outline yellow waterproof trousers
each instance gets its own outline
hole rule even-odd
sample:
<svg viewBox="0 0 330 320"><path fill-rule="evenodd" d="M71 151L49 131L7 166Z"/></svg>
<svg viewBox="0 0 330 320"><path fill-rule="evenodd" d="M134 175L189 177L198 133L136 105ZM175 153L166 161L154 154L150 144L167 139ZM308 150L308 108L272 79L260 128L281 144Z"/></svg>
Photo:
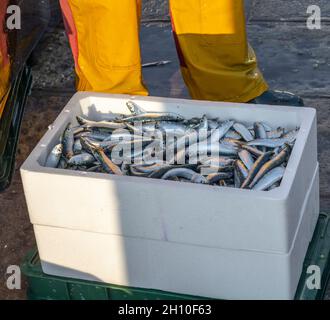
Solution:
<svg viewBox="0 0 330 320"><path fill-rule="evenodd" d="M7 49L7 36L4 29L5 23L4 21L8 2L9 1L5 0L0 3L0 120L7 101L8 96L10 87L9 81L10 75L10 63L8 54Z"/></svg>
<svg viewBox="0 0 330 320"><path fill-rule="evenodd" d="M245 26L244 7L244 0L170 0L170 7L174 36L181 65L182 75L193 99L224 101L246 102L262 94L268 87L257 65L255 54L248 44ZM67 31L74 57L77 77L77 90L147 95L148 92L143 82L141 68L141 59L139 43L139 26L141 10L141 0L60 0Z"/></svg>

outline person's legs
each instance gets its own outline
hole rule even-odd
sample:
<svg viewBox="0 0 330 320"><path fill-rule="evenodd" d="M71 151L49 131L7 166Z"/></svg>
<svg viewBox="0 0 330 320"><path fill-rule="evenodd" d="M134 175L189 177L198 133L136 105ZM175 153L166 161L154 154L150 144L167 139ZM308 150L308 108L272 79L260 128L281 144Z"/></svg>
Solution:
<svg viewBox="0 0 330 320"><path fill-rule="evenodd" d="M92 0L60 0L66 28L74 58L77 77L76 88L81 91L94 91L112 93L121 93L147 95L147 90L142 81L140 48L139 45L139 25L141 4L141 0Z"/></svg>
<svg viewBox="0 0 330 320"><path fill-rule="evenodd" d="M243 0L170 0L170 7L174 33L183 77L193 99L247 102L264 93L268 87L257 65L256 57L252 48L248 45L245 25L244 6Z"/></svg>
<svg viewBox="0 0 330 320"><path fill-rule="evenodd" d="M7 0L0 3L0 119L3 112L3 110L7 101L7 98L9 94L10 87L10 83L9 83L11 67L7 49L7 35L4 29L5 24L4 21L6 13L8 2Z"/></svg>

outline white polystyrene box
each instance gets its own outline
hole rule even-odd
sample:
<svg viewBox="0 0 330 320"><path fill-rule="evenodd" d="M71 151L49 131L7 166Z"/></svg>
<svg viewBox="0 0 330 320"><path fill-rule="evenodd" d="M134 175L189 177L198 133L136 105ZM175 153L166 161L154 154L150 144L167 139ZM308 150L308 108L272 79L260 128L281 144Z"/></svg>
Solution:
<svg viewBox="0 0 330 320"><path fill-rule="evenodd" d="M316 113L314 109L276 106L237 104L149 97L138 97L89 93L77 93L67 105L20 169L31 222L36 225L40 225L165 242L214 248L248 250L276 253L289 253L299 221L304 212L303 204L317 165ZM280 188L265 192L201 185L134 177L82 172L48 168L44 167L45 159L60 137L69 121L75 123L75 115L81 115L99 121L109 112L129 113L126 104L128 99L133 100L147 110L154 111L173 111L188 117L207 115L214 118L218 117L223 120L232 119L248 124L258 121L265 121L274 127L283 126L290 130L299 126L300 130Z"/></svg>
<svg viewBox="0 0 330 320"><path fill-rule="evenodd" d="M302 209L303 214L299 221L292 246L288 253L276 253L257 251L218 248L173 242L130 237L47 226L35 225L34 228L43 270L47 274L109 283L133 287L139 287L162 290L205 297L225 299L293 299L295 294L302 270L304 258L316 224L319 210L318 204L319 192L318 165L314 172Z"/></svg>

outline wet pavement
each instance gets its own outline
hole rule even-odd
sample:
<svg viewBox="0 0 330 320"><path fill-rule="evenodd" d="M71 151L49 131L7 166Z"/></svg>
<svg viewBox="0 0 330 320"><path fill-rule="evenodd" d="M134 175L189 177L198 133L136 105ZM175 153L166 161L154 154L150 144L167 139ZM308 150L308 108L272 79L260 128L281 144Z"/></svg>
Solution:
<svg viewBox="0 0 330 320"><path fill-rule="evenodd" d="M330 78L330 3L326 0L314 0L312 4L319 4L322 9L322 30L309 30L306 26L307 8L311 3L307 0L292 1L278 0L247 0L247 14L249 39L257 54L261 69L272 88L289 90L303 96L306 106L316 108L318 116L318 135L320 170L321 210L330 211ZM7 265L19 264L27 251L35 245L33 231L29 221L19 173L19 167L74 92L73 61L62 25L46 35L35 53L36 64L33 69L34 83L32 94L29 98L23 122L13 183L9 189L0 195L1 212L0 217L0 274L5 275ZM190 98L181 76L173 40L166 2L157 0L145 1L143 12L143 22L141 30L141 48L144 62L159 60L172 60L171 64L165 66L145 69L144 77L151 95L160 96ZM4 288L5 276L0 283L0 299L25 298L25 290L10 291ZM330 300L330 287L327 296Z"/></svg>

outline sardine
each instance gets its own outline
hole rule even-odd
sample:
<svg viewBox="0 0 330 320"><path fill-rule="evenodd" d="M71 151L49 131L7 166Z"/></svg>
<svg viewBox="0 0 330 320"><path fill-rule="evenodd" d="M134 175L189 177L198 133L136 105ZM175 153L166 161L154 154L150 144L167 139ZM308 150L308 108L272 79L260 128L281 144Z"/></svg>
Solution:
<svg viewBox="0 0 330 320"><path fill-rule="evenodd" d="M241 187L242 188L244 189L248 187L252 181L259 171L262 166L272 157L273 153L274 152L269 152L265 153L258 158L249 172L248 176L243 183Z"/></svg>
<svg viewBox="0 0 330 320"><path fill-rule="evenodd" d="M126 104L127 107L132 114L133 115L137 115L145 113L145 110L144 110L135 103L132 101L128 101Z"/></svg>
<svg viewBox="0 0 330 320"><path fill-rule="evenodd" d="M285 172L285 168L281 167L278 167L273 169L263 176L259 181L253 188L253 190L260 191L264 191L270 188L278 182L282 180L283 177Z"/></svg>
<svg viewBox="0 0 330 320"><path fill-rule="evenodd" d="M248 142L253 140L254 138L250 132L243 124L239 123L235 123L233 126L233 127L237 133L238 132L241 135L244 140Z"/></svg>
<svg viewBox="0 0 330 320"><path fill-rule="evenodd" d="M176 169L172 169L165 173L161 178L161 179L165 180L170 178L174 176L179 177L181 177L189 180L193 182L194 183L201 183L205 184L207 183L207 179L201 175L190 169L184 168L174 168Z"/></svg>
<svg viewBox="0 0 330 320"><path fill-rule="evenodd" d="M233 177L233 172L220 172L218 173L212 173L208 175L206 179L209 184L217 184L220 180L224 180L229 179Z"/></svg>
<svg viewBox="0 0 330 320"><path fill-rule="evenodd" d="M291 150L290 146L286 146L281 152L272 159L264 164L260 169L249 186L249 188L253 188L262 177L274 168L279 166L284 162L286 161L290 154Z"/></svg>
<svg viewBox="0 0 330 320"><path fill-rule="evenodd" d="M95 161L95 157L88 153L81 153L83 154L76 155L72 157L68 160L68 164L70 165L79 166L87 166L93 164Z"/></svg>
<svg viewBox="0 0 330 320"><path fill-rule="evenodd" d="M238 154L239 157L249 171L250 171L254 164L254 160L252 156L249 151L243 149L239 151Z"/></svg>
<svg viewBox="0 0 330 320"><path fill-rule="evenodd" d="M83 126L83 128L102 128L112 130L122 129L126 128L126 124L110 121L92 121L82 118L84 117L78 116L76 118L79 124Z"/></svg>
<svg viewBox="0 0 330 320"><path fill-rule="evenodd" d="M60 142L60 144L57 144L52 150L48 156L46 160L45 166L51 168L56 168L58 165L60 161L62 154L63 150L63 146Z"/></svg>
<svg viewBox="0 0 330 320"><path fill-rule="evenodd" d="M74 155L73 149L74 139L73 131L71 127L71 123L68 123L68 124L62 136L63 152L64 158L65 156L68 160L69 159Z"/></svg>
<svg viewBox="0 0 330 320"><path fill-rule="evenodd" d="M230 120L228 120L218 126L216 129L212 130L210 137L211 143L215 142L219 142L221 139L225 137L225 136L232 127L234 125L234 121Z"/></svg>
<svg viewBox="0 0 330 320"><path fill-rule="evenodd" d="M235 163L235 167L238 171L240 174L240 175L243 179L243 181L247 178L249 174L249 170L241 160L236 160Z"/></svg>
<svg viewBox="0 0 330 320"><path fill-rule="evenodd" d="M246 145L247 144L242 144L240 147L241 149L246 150L251 154L256 157L258 157L264 154L264 152L254 147Z"/></svg>
<svg viewBox="0 0 330 320"><path fill-rule="evenodd" d="M286 144L294 142L295 138L296 137L291 136L290 137L275 139L257 139L253 141L247 143L248 146L260 146L264 147L273 148L281 147Z"/></svg>
<svg viewBox="0 0 330 320"><path fill-rule="evenodd" d="M82 151L82 147L80 139L76 139L73 146L73 150L74 154L77 154L81 152Z"/></svg>
<svg viewBox="0 0 330 320"><path fill-rule="evenodd" d="M225 135L225 138L227 138L239 140L242 138L240 134L239 134L234 130L230 129Z"/></svg>
<svg viewBox="0 0 330 320"><path fill-rule="evenodd" d="M182 121L185 119L180 115L175 113L169 112L147 112L145 113L144 113L128 117L118 120L119 123L128 122L130 123L138 121L146 122L151 121Z"/></svg>
<svg viewBox="0 0 330 320"><path fill-rule="evenodd" d="M276 139L281 138L284 134L285 132L284 128L283 128L280 127L275 130L269 131L267 133L267 138L270 139Z"/></svg>
<svg viewBox="0 0 330 320"><path fill-rule="evenodd" d="M109 173L113 173L116 175L123 175L123 174L118 166L109 158L107 156L103 150L102 148L97 148L94 150L94 154L96 155L97 160L101 163L103 168Z"/></svg>

